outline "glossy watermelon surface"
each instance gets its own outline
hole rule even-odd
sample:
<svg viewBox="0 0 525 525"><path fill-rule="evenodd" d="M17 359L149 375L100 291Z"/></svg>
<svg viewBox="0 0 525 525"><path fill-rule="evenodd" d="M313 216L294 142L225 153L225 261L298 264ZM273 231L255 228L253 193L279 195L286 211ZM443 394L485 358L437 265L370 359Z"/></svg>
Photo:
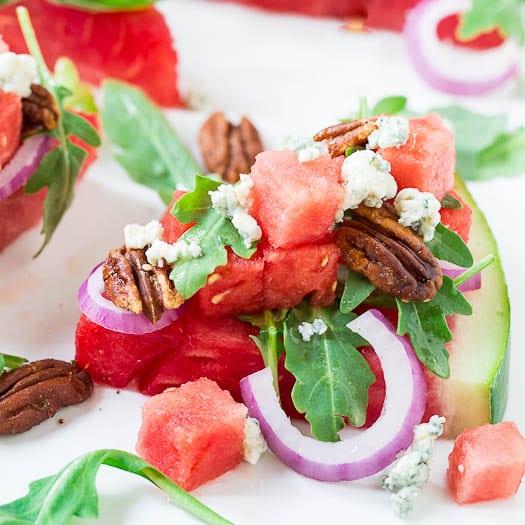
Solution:
<svg viewBox="0 0 525 525"><path fill-rule="evenodd" d="M52 68L59 57L67 56L75 62L83 80L97 85L106 77L116 78L135 84L143 89L158 103L164 106L178 106L182 104L177 85L177 58L170 31L161 13L154 8L118 13L95 13L57 5L45 0L27 0L0 8L0 32L15 53L27 52L17 20L15 10L17 5L25 5L29 10L34 28L48 66Z"/></svg>
<svg viewBox="0 0 525 525"><path fill-rule="evenodd" d="M22 109L21 98L16 94L0 90L0 169L11 159L20 143L20 138L22 119Z"/></svg>

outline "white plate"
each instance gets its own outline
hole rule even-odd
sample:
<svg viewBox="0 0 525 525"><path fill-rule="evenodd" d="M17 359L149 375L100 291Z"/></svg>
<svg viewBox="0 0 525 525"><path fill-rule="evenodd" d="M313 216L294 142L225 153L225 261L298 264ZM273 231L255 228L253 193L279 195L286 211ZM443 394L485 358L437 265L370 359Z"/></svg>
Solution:
<svg viewBox="0 0 525 525"><path fill-rule="evenodd" d="M174 111L168 114L173 125L195 152L197 126L210 110L223 109L233 116L247 113L261 130L267 147L278 147L288 134L309 134L356 109L358 97L365 95L372 101L389 94L406 94L418 110L452 100L426 88L408 64L399 35L390 33L354 34L342 32L340 21L271 15L234 6L191 0L159 3L168 18L179 51L181 86L205 102L200 112ZM0 256L0 334L3 352L25 355L33 360L52 356L70 360L74 355L74 332L79 313L76 306L76 291L91 268L103 258L108 249L122 243L122 227L129 222L145 223L164 211L156 195L131 183L105 150L77 191L76 199L50 245L36 261L31 258L40 243L37 229L27 233ZM400 523L392 513L387 496L379 487L377 477L353 483L327 484L306 479L285 468L269 453L255 467L245 465L196 490L193 494L238 525L337 522ZM29 481L57 472L66 462L92 449L117 448L133 451L144 397L132 392L99 387L84 406L69 408L24 435L0 438L1 503L25 495ZM520 224L525 182L525 176L470 185L498 239L509 286L513 314L510 395L506 416L525 431L525 414L523 406L525 367L525 325L522 321L525 311L524 248ZM162 493L145 481L103 466L99 475L101 525L186 524L198 522L168 502ZM447 456L453 443L441 440L437 446L430 481L421 494L408 521L424 524L462 523L521 523L525 510L525 488L511 500L460 507L453 503L444 483ZM466 101L470 106L507 112L512 119L525 114L524 102L503 94Z"/></svg>

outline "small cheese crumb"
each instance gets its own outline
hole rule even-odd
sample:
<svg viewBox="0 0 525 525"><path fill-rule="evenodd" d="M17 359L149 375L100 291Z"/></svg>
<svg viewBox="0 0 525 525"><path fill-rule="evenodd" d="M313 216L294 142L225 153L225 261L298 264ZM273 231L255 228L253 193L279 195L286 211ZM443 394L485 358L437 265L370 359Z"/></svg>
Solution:
<svg viewBox="0 0 525 525"><path fill-rule="evenodd" d="M267 449L267 444L262 434L259 423L257 419L248 417L246 420L244 440L243 443L243 460L253 465L256 464L262 455Z"/></svg>
<svg viewBox="0 0 525 525"><path fill-rule="evenodd" d="M303 341L308 342L310 341L312 336L317 335L322 335L327 331L328 327L322 319L318 318L311 323L307 322L303 322L299 324L298 329L303 339Z"/></svg>
<svg viewBox="0 0 525 525"><path fill-rule="evenodd" d="M247 175L241 173L239 182L234 185L228 184L223 184L215 191L209 192L211 198L212 204L216 211L225 217L229 218L243 239L246 247L250 248L253 243L261 239L262 235L262 231L254 217L248 213L252 203L250 193L253 186L253 180Z"/></svg>
<svg viewBox="0 0 525 525"><path fill-rule="evenodd" d="M0 89L6 92L13 92L23 98L28 97L31 93L31 83L38 83L38 78L36 62L32 56L27 54L18 54L11 52L0 53Z"/></svg>
<svg viewBox="0 0 525 525"><path fill-rule="evenodd" d="M124 235L126 247L130 249L141 249L148 245L152 244L154 240L161 239L164 231L161 222L154 220L143 226L135 223L126 225L124 228Z"/></svg>
<svg viewBox="0 0 525 525"><path fill-rule="evenodd" d="M407 142L409 133L409 121L406 117L392 116L380 116L376 122L378 129L369 134L367 147L373 149L391 147L399 147L403 145Z"/></svg>
<svg viewBox="0 0 525 525"><path fill-rule="evenodd" d="M145 254L149 263L154 266L163 267L164 263L172 264L181 259L191 259L200 257L202 254L202 248L194 241L187 243L184 239L180 239L172 244L166 242L156 238L151 244L150 248L146 250Z"/></svg>
<svg viewBox="0 0 525 525"><path fill-rule="evenodd" d="M294 137L289 138L285 147L289 150L297 152L299 163L309 162L316 159L322 155L328 154L328 147L325 141L316 141L310 137Z"/></svg>
<svg viewBox="0 0 525 525"><path fill-rule="evenodd" d="M440 211L441 205L437 198L430 192L421 192L415 188L405 188L398 193L394 202L394 206L399 214L399 223L403 225L411 228L422 236L424 241L428 242L434 237L435 229L441 220Z"/></svg>

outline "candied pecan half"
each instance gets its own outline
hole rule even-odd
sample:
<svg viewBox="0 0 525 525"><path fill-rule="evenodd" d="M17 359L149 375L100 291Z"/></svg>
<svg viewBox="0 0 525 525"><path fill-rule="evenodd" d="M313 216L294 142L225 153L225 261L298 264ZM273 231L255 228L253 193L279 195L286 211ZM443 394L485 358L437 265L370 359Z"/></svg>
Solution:
<svg viewBox="0 0 525 525"><path fill-rule="evenodd" d="M59 113L56 101L46 88L38 84L31 84L31 95L22 99L22 110L23 114L22 129L22 134L26 135L45 130L50 131L56 128L58 123Z"/></svg>
<svg viewBox="0 0 525 525"><path fill-rule="evenodd" d="M55 415L58 410L69 405L81 403L89 397L93 390L93 384L87 372L78 368L75 364L53 359L45 359L27 364L4 374L0 378L0 434L15 434L24 432L45 420Z"/></svg>
<svg viewBox="0 0 525 525"><path fill-rule="evenodd" d="M263 148L258 131L247 118L243 116L237 127L228 121L222 112L215 112L204 122L199 135L199 142L203 158L207 168L211 172L218 173L226 181L232 183L238 181L240 173L248 173L257 155Z"/></svg>
<svg viewBox="0 0 525 525"><path fill-rule="evenodd" d="M365 119L358 119L347 122L343 122L339 124L328 127L316 133L313 137L315 141L326 141L330 155L333 157L344 155L347 149L351 147L364 146L366 145L368 137L377 127L376 123L377 117L372 117Z"/></svg>
<svg viewBox="0 0 525 525"><path fill-rule="evenodd" d="M103 267L103 277L106 295L117 306L137 314L142 313L154 324L160 319L164 310L178 308L184 300L178 293L168 275L169 267L154 266L148 263L145 253L146 249L129 249L124 246L110 251Z"/></svg>
<svg viewBox="0 0 525 525"><path fill-rule="evenodd" d="M392 206L386 203L380 208L372 208L362 205L352 211L352 218L344 221L343 226L336 231L336 243L339 247L346 265L352 270L364 275L381 291L399 298L404 301L430 301L442 284L442 273L439 263L425 244L422 238L409 228L399 224L397 214Z"/></svg>

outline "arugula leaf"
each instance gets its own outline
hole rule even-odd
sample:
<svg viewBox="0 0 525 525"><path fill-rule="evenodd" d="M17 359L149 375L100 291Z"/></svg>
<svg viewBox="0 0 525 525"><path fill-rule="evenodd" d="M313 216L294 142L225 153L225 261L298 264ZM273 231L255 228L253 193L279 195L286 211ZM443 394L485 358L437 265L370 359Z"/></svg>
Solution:
<svg viewBox="0 0 525 525"><path fill-rule="evenodd" d="M88 453L72 461L56 474L30 483L28 495L0 507L0 525L32 524L47 525L67 525L73 517L88 519L98 517L98 499L95 482L96 475L101 465L107 465L143 477L164 491L175 504L205 523L212 525L232 525L232 523L219 515L178 486L166 476L136 455L124 451L112 449L103 449Z"/></svg>
<svg viewBox="0 0 525 525"><path fill-rule="evenodd" d="M481 151L478 158L477 174L476 180L484 180L496 177L510 177L525 173L525 127L521 127L513 132L500 134L493 143Z"/></svg>
<svg viewBox="0 0 525 525"><path fill-rule="evenodd" d="M460 39L465 40L469 40L481 34L497 28L506 36L513 36L521 44L525 44L525 23L521 8L522 1L518 0L507 0L503 1L485 0L473 0L471 7L461 18L457 34Z"/></svg>
<svg viewBox="0 0 525 525"><path fill-rule="evenodd" d="M470 267L473 263L473 257L468 247L458 234L457 234L440 223L436 227L433 239L426 244L436 258L448 261L462 267Z"/></svg>
<svg viewBox="0 0 525 525"><path fill-rule="evenodd" d="M394 115L402 112L405 110L407 103L407 98L403 96L390 96L381 99L374 105L371 111L371 116L376 115L385 114Z"/></svg>
<svg viewBox="0 0 525 525"><path fill-rule="evenodd" d="M72 110L89 114L96 114L98 111L90 87L81 82L78 71L73 61L66 57L60 57L56 62L54 68L54 77L57 83L69 90L70 94L64 98L64 105Z"/></svg>
<svg viewBox="0 0 525 525"><path fill-rule="evenodd" d="M25 358L4 353L0 353L0 375L2 375L4 369L11 370L19 367L28 362L29 361Z"/></svg>
<svg viewBox="0 0 525 525"><path fill-rule="evenodd" d="M343 294L340 300L340 304L339 308L342 313L349 313L366 299L367 299L376 287L369 281L369 279L356 272L350 271L345 281Z"/></svg>
<svg viewBox="0 0 525 525"><path fill-rule="evenodd" d="M100 12L106 12L127 11L143 9L153 5L156 0L52 0L58 4L63 4L67 6L71 6L91 11Z"/></svg>
<svg viewBox="0 0 525 525"><path fill-rule="evenodd" d="M299 412L304 413L311 426L312 433L319 439L325 441L339 441L338 433L344 426L344 417L348 417L351 425L360 426L365 423L368 398L368 388L374 382L375 378L367 362L355 347L368 344L363 338L347 328L346 324L355 318L355 314L341 314L336 306L325 308L313 307L305 302L290 311L284 325L285 366L297 379L292 391L292 398L295 406ZM298 327L303 322L312 322L316 319L322 319L328 327L323 335L315 335L307 342L303 340Z"/></svg>
<svg viewBox="0 0 525 525"><path fill-rule="evenodd" d="M185 145L179 139L161 111L141 90L122 82L107 79L102 86L102 122L104 131L115 146L115 156L118 161L135 181L157 191L166 204L170 202L172 193L176 189L193 190L195 175L200 172L200 168Z"/></svg>
<svg viewBox="0 0 525 525"><path fill-rule="evenodd" d="M449 353L444 344L452 340L452 334L447 325L446 316L454 314L471 315L472 307L448 276L443 276L443 284L434 298L428 302L406 302L396 299L399 317L397 331L399 335L408 334L417 357L428 369L439 377L446 378L450 375L448 360Z"/></svg>
<svg viewBox="0 0 525 525"><path fill-rule="evenodd" d="M206 284L207 277L219 266L225 265L227 261L227 253L226 246L230 246L238 256L248 259L255 253L257 247L247 248L242 237L229 219L217 212L211 205L211 198L208 192L214 190L221 184L206 177L197 176L194 191L184 196L177 202L172 211L175 217L185 223L192 222L197 222L180 237L188 243L196 242L202 250L202 256L188 260L179 260L174 264L170 277L179 293L187 300Z"/></svg>
<svg viewBox="0 0 525 525"><path fill-rule="evenodd" d="M48 189L43 208L43 214L44 222L42 232L45 237L42 245L35 256L39 255L50 240L52 235L72 201L75 183L86 155L86 151L72 142L70 136L75 135L88 144L94 146L100 146L100 139L93 127L88 122L66 110L64 100L72 93L57 83L47 68L40 49L30 20L28 10L24 7L17 7L16 11L27 46L35 59L41 83L57 101L60 115L57 128L48 133L58 141L55 148L48 153L40 163L39 167L25 186L25 191L29 193L37 192L44 187Z"/></svg>

